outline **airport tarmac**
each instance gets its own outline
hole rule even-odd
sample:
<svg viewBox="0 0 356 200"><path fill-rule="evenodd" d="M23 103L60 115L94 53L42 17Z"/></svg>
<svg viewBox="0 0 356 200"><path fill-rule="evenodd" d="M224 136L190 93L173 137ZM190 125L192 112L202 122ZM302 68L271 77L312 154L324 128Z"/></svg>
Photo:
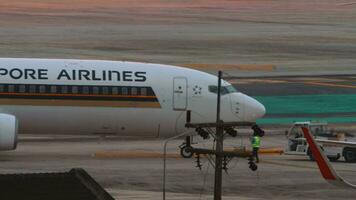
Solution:
<svg viewBox="0 0 356 200"><path fill-rule="evenodd" d="M311 1L305 0L241 0L237 1L223 0L219 1L211 0L184 1L172 0L146 0L144 4L139 1L123 0L118 1L100 0L57 1L37 0L28 0L8 1L0 1L0 57L72 58L125 60L180 65L193 64L243 64L275 66L274 70L267 73L324 73L328 71L335 73L347 73L351 70L355 71L356 36L355 31L356 6L348 1L320 0ZM247 71L240 70L239 74Z"/></svg>
<svg viewBox="0 0 356 200"><path fill-rule="evenodd" d="M0 173L48 172L55 171L65 171L74 167L80 167L85 169L106 189L117 199L162 199L162 183L163 161L160 156L141 157L144 152L153 152L160 153L163 149L163 140L139 140L111 138L107 139L68 138L64 139L57 137L22 136L17 150L9 152L0 152ZM329 184L322 179L315 163L302 156L276 155L261 155L261 161L257 172L250 171L246 160L242 158L233 160L229 165L228 174L224 174L223 189L224 199L332 199L354 199L354 190L337 188ZM183 140L174 140L168 144L169 157L167 161L167 199L212 199L213 169L208 163L206 159L202 159L203 167L201 171L196 167L195 159L184 159L171 156L178 153L178 146ZM333 163L338 172L348 180L356 183L356 164L340 162ZM270 134L263 138L263 144L264 148L273 147L282 148L285 143L284 136L279 134ZM228 138L225 143L225 148L230 148L248 144L248 139L246 135L241 138ZM199 142L198 146L207 148L211 147L212 141L203 141L198 138L194 139ZM99 152L109 152L116 153L116 156L93 156ZM135 153L129 158L122 155L128 152Z"/></svg>
<svg viewBox="0 0 356 200"><path fill-rule="evenodd" d="M164 140L150 139L135 140L128 138L100 138L93 136L89 138L80 136L42 136L21 135L20 142L17 150L8 152L0 152L0 173L50 172L57 171L67 171L72 168L84 168L107 190L117 199L137 200L142 199L162 199L162 185L163 161L161 156L163 149ZM224 175L223 189L224 199L314 199L354 199L354 190L338 188L328 184L321 176L315 162L308 161L308 157L273 154L275 155L262 155L258 172L252 172L248 167L247 160L242 158L231 161L228 173ZM323 77L317 76L315 77L301 77L237 78L230 80L238 89L252 96L270 98L286 97L309 96L315 98L319 95L327 94L327 96L344 95L355 96L354 84L355 76L341 76ZM167 169L167 199L212 199L213 183L213 169L206 159L202 159L203 167L201 171L196 167L195 159L183 159L178 157L178 147L183 140L176 140L169 143ZM283 134L286 129L276 125L273 129L268 127L262 144L264 148L284 148L286 141ZM337 171L350 182L356 183L356 163L346 163L342 161L332 163ZM339 102L338 112L310 113L302 113L312 115L336 115L348 113L353 115L354 104L339 103L343 98L335 99L330 103ZM227 138L225 148L231 148L249 144L247 134L251 130L243 130L243 138ZM205 148L212 147L212 141L202 142L200 138L196 138L200 146ZM281 118L286 117L279 113L271 113L267 112L266 118L277 116ZM340 105L351 106L345 111L340 113ZM338 127L353 127L349 124L342 124ZM292 113L283 113L288 116Z"/></svg>
<svg viewBox="0 0 356 200"><path fill-rule="evenodd" d="M72 58L125 60L179 65L214 64L216 68L199 68L214 74L221 64L237 64L238 68L221 68L231 76L246 76L231 80L239 90L255 97L267 106L267 114L264 123L268 125L276 122L290 124L293 120L316 119L325 119L343 124L348 127L356 121L355 76L318 77L309 75L328 74L356 74L356 28L355 24L356 6L348 1L320 0L311 1L305 0L256 0L222 1L208 0L184 1L148 0L144 2L127 0L118 1L94 0L63 1L30 0L6 1L0 1L0 57ZM0 173L10 173L64 171L74 167L83 167L117 199L162 199L162 158L152 156L144 157L148 153L159 154L163 147L163 140L101 139L35 137L26 136L20 143L16 151L0 152ZM322 179L315 164L304 157L280 155L264 155L258 172L250 172L246 159L232 160L229 173L224 175L224 199L355 199L354 191L333 187ZM170 142L167 177L167 199L211 199L213 181L212 168L205 159L202 172L195 168L195 159L176 159L177 147L181 140ZM282 148L285 142L282 129L269 131L263 142L264 147ZM340 161L332 164L349 181L356 183L356 165ZM123 152L134 156L95 157L100 152ZM291 75L302 74L310 77L295 77L245 78L249 76ZM237 146L242 142L238 139L227 139L227 147ZM240 70L241 64L255 67ZM245 136L243 144L248 144ZM212 146L207 143L201 146Z"/></svg>
<svg viewBox="0 0 356 200"><path fill-rule="evenodd" d="M267 113L265 117L257 122L261 124L290 124L296 121L305 121L309 120L322 121L326 121L330 123L344 123L348 124L356 122L356 104L356 76L352 75L343 75L317 76L313 75L305 76L287 76L265 77L230 77L226 75L228 79L238 90L255 98L259 101L266 107Z"/></svg>

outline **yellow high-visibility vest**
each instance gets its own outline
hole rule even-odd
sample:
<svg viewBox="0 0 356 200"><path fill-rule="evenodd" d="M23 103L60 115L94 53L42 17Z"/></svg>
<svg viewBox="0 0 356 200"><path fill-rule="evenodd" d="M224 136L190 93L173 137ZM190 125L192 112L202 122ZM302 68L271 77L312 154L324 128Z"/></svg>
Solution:
<svg viewBox="0 0 356 200"><path fill-rule="evenodd" d="M261 139L260 136L254 136L253 139L252 143L252 147L257 148L261 147L260 146Z"/></svg>

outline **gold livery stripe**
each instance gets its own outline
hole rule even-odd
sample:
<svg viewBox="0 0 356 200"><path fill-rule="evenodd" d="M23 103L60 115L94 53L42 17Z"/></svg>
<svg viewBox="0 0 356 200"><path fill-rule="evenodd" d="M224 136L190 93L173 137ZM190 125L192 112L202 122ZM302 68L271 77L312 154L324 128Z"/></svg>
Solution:
<svg viewBox="0 0 356 200"><path fill-rule="evenodd" d="M153 102L131 101L103 101L81 100L56 100L34 99L25 99L27 100L19 99L0 99L0 105L18 105L39 106L69 106L90 107L114 107L135 108L161 108L160 103L158 102Z"/></svg>
<svg viewBox="0 0 356 200"><path fill-rule="evenodd" d="M115 97L132 98L149 98L154 99L157 97L155 96L149 96L131 95L102 95L84 94L62 94L44 93L0 93L0 95L4 95L23 96L69 96L86 97Z"/></svg>

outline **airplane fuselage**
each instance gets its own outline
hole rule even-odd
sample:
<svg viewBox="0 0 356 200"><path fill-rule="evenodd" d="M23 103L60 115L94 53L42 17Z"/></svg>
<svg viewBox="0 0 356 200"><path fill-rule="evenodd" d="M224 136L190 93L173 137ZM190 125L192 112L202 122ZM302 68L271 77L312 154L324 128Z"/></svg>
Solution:
<svg viewBox="0 0 356 200"><path fill-rule="evenodd" d="M14 115L19 123L19 133L44 134L111 134L125 136L140 136L157 137L174 135L182 131L184 127L186 110L191 110L193 122L213 122L216 115L216 93L217 77L206 73L190 69L165 65L129 62L84 60L34 59L5 59L0 59L0 113ZM230 84L224 81L223 84L225 93L222 97L222 119L226 121L253 121L264 114L264 107L256 101L248 96L234 90Z"/></svg>

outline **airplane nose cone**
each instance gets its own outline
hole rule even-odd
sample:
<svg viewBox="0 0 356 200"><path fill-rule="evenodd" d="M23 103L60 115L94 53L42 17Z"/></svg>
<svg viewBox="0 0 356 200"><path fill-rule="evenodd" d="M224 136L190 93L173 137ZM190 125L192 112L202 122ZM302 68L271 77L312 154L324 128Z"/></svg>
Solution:
<svg viewBox="0 0 356 200"><path fill-rule="evenodd" d="M254 110L256 118L261 118L265 115L266 111L265 107L259 102L255 100L256 101L254 107L255 107Z"/></svg>
<svg viewBox="0 0 356 200"><path fill-rule="evenodd" d="M265 107L261 103L254 99L246 95L245 98L245 120L248 121L254 121L259 118L261 118L265 115L266 111Z"/></svg>

